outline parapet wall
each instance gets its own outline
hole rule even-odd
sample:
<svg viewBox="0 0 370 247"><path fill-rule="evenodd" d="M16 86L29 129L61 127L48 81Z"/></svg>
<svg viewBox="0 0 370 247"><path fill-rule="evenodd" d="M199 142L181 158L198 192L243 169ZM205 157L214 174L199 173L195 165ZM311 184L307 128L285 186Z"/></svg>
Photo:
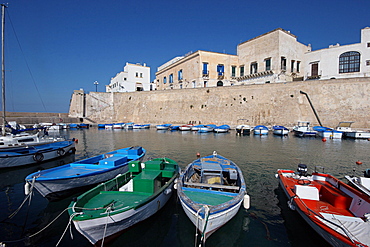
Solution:
<svg viewBox="0 0 370 247"><path fill-rule="evenodd" d="M321 121L323 126L334 127L341 121L354 121L353 128L370 128L369 114L370 110L370 100L368 96L370 89L370 78L353 78L349 79L317 80L282 83L205 88L124 93L111 93L91 92L87 94L80 90L76 90L72 96L69 117L76 118L84 118L86 122L100 123L127 122L159 124L164 123L180 124L192 122L197 124L202 123L228 124L232 126L243 123L253 126L258 124L294 126L299 121L309 121L314 125L319 125L307 98L301 91L307 93Z"/></svg>
<svg viewBox="0 0 370 247"><path fill-rule="evenodd" d="M15 121L19 124L26 125L32 125L38 123L77 123L79 119L68 117L68 113L40 113L20 112L6 112L6 119L8 122L11 121ZM1 117L3 112L1 111L0 110Z"/></svg>

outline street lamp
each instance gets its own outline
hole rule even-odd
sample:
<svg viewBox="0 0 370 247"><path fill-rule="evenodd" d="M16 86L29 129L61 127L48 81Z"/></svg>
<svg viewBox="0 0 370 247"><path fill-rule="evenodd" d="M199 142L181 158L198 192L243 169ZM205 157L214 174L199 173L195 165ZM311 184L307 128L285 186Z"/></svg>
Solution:
<svg viewBox="0 0 370 247"><path fill-rule="evenodd" d="M97 91L97 87L99 83L96 81L95 80L94 84L96 88L96 93Z"/></svg>

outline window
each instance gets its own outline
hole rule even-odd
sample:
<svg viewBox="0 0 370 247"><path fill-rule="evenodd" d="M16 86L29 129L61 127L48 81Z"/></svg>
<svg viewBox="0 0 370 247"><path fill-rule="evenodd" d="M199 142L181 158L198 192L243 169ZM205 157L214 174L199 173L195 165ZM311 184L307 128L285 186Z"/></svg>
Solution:
<svg viewBox="0 0 370 247"><path fill-rule="evenodd" d="M231 69L231 76L234 77L236 76L236 66L232 66Z"/></svg>
<svg viewBox="0 0 370 247"><path fill-rule="evenodd" d="M296 70L297 68L297 73L301 72L300 71L300 61L297 61L297 66Z"/></svg>
<svg viewBox="0 0 370 247"><path fill-rule="evenodd" d="M136 72L136 77L138 77L138 72Z"/></svg>
<svg viewBox="0 0 370 247"><path fill-rule="evenodd" d="M223 82L222 81L218 81L217 83L217 87L223 86Z"/></svg>
<svg viewBox="0 0 370 247"><path fill-rule="evenodd" d="M173 74L170 74L169 77L169 83L173 83Z"/></svg>
<svg viewBox="0 0 370 247"><path fill-rule="evenodd" d="M203 75L208 75L208 63L203 63Z"/></svg>
<svg viewBox="0 0 370 247"><path fill-rule="evenodd" d="M286 58L285 57L281 57L281 70L286 70Z"/></svg>
<svg viewBox="0 0 370 247"><path fill-rule="evenodd" d="M178 80L182 80L183 78L182 74L182 70L179 70L178 73Z"/></svg>
<svg viewBox="0 0 370 247"><path fill-rule="evenodd" d="M366 66L370 66L370 60L366 60Z"/></svg>
<svg viewBox="0 0 370 247"><path fill-rule="evenodd" d="M367 47L370 47L370 43L367 43Z"/></svg>
<svg viewBox="0 0 370 247"><path fill-rule="evenodd" d="M295 60L291 60L291 72L294 72L294 68Z"/></svg>
<svg viewBox="0 0 370 247"><path fill-rule="evenodd" d="M166 82L166 77L163 78L163 83L166 84L167 80Z"/></svg>
<svg viewBox="0 0 370 247"><path fill-rule="evenodd" d="M128 79L125 77L124 80L125 81Z"/></svg>
<svg viewBox="0 0 370 247"><path fill-rule="evenodd" d="M244 76L244 66L241 66L240 69L240 75L241 77Z"/></svg>
<svg viewBox="0 0 370 247"><path fill-rule="evenodd" d="M218 64L217 67L217 72L218 76L220 76L224 75L224 65L222 64Z"/></svg>
<svg viewBox="0 0 370 247"><path fill-rule="evenodd" d="M207 81L204 81L204 87L207 87Z"/></svg>
<svg viewBox="0 0 370 247"><path fill-rule="evenodd" d="M253 62L252 64L251 62L250 69L250 74L252 74L257 73L257 69L258 65L257 62Z"/></svg>
<svg viewBox="0 0 370 247"><path fill-rule="evenodd" d="M194 81L191 83L193 84L193 88L196 88L196 82Z"/></svg>
<svg viewBox="0 0 370 247"><path fill-rule="evenodd" d="M269 59L265 59L265 70L267 71L271 70L271 58L267 58Z"/></svg>
<svg viewBox="0 0 370 247"><path fill-rule="evenodd" d="M318 76L318 63L314 63L312 64L311 65L311 76Z"/></svg>
<svg viewBox="0 0 370 247"><path fill-rule="evenodd" d="M341 54L339 57L339 73L344 73L359 72L360 70L360 54L359 52L351 51L350 52L346 52Z"/></svg>
<svg viewBox="0 0 370 247"><path fill-rule="evenodd" d="M143 78L143 76L141 72L140 74L140 78Z"/></svg>

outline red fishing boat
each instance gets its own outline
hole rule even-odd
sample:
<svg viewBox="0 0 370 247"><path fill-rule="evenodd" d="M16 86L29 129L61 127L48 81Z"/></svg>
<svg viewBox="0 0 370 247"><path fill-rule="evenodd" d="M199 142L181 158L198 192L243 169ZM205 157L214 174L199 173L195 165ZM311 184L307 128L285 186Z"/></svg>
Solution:
<svg viewBox="0 0 370 247"><path fill-rule="evenodd" d="M285 192L288 198L288 204L291 209L296 210L311 227L333 246L370 246L370 197L360 192L343 182L328 174L316 172L311 175L307 173L307 166L299 163L297 172L290 170L283 170L279 169L277 172L277 177L281 186Z"/></svg>

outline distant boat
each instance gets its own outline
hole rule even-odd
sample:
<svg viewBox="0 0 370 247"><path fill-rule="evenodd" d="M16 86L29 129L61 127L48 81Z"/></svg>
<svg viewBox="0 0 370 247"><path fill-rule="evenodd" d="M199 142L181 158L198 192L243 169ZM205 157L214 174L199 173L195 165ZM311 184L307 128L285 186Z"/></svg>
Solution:
<svg viewBox="0 0 370 247"><path fill-rule="evenodd" d="M221 126L217 126L214 128L214 132L219 133L225 133L229 131L230 130L230 126L228 125L219 125Z"/></svg>
<svg viewBox="0 0 370 247"><path fill-rule="evenodd" d="M298 125L294 126L293 129L294 135L300 137L316 137L317 133L317 131L313 130L310 126L310 122L306 121L298 121Z"/></svg>
<svg viewBox="0 0 370 247"><path fill-rule="evenodd" d="M80 196L69 205L68 211L76 229L87 239L94 245L103 245L104 239L128 228L150 217L160 210L167 202L170 198L174 190L174 184L179 172L179 167L176 162L168 158L157 158L143 163L135 161L129 163L129 171L88 191ZM101 244L97 244L100 240Z"/></svg>
<svg viewBox="0 0 370 247"><path fill-rule="evenodd" d="M313 129L313 130L317 131L317 132L320 137L332 139L340 139L342 138L342 134L343 132L335 130L335 129L327 127L318 126L314 126Z"/></svg>
<svg viewBox="0 0 370 247"><path fill-rule="evenodd" d="M205 126L202 124L198 125L196 125L191 127L191 130L193 131L197 131L201 128Z"/></svg>
<svg viewBox="0 0 370 247"><path fill-rule="evenodd" d="M282 136L287 135L288 135L289 131L289 129L283 126L277 125L275 125L271 128L273 128L273 134Z"/></svg>
<svg viewBox="0 0 370 247"><path fill-rule="evenodd" d="M193 126L192 124L188 124L184 125L181 125L179 128L179 130L184 131L190 131Z"/></svg>
<svg viewBox="0 0 370 247"><path fill-rule="evenodd" d="M170 128L171 131L178 130L179 130L180 126L178 125L174 125L170 126Z"/></svg>
<svg viewBox="0 0 370 247"><path fill-rule="evenodd" d="M159 130L168 130L171 126L173 124L159 124L161 125L156 125L156 129Z"/></svg>
<svg viewBox="0 0 370 247"><path fill-rule="evenodd" d="M337 131L339 131L343 132L343 137L347 138L360 139L370 139L370 133L369 131L353 130L352 131L351 125L355 122L351 121L343 121L345 122L340 122L336 128Z"/></svg>
<svg viewBox="0 0 370 247"><path fill-rule="evenodd" d="M105 124L98 124L98 128L105 128Z"/></svg>
<svg viewBox="0 0 370 247"><path fill-rule="evenodd" d="M127 172L128 168L128 162L134 160L142 160L147 150L137 146L135 147L129 147L113 151L93 157L78 161L68 164L50 169L44 170L30 174L25 178L27 186L36 188L44 198L57 198L62 196L66 191L86 186L91 186L98 183L104 182L120 174Z"/></svg>
<svg viewBox="0 0 370 247"><path fill-rule="evenodd" d="M236 134L239 135L249 135L251 130L251 127L249 125L245 125L241 124L243 125L237 125L236 130Z"/></svg>
<svg viewBox="0 0 370 247"><path fill-rule="evenodd" d="M212 155L200 158L190 163L181 174L177 186L177 194L183 209L188 217L197 229L195 230L200 232L203 244L209 236L235 216L244 200L244 205L247 210L249 207L249 197L246 192L246 187L242 172L236 164L227 158L220 156L215 151Z"/></svg>
<svg viewBox="0 0 370 247"><path fill-rule="evenodd" d="M215 128L216 127L218 127L214 124L206 124L208 125L204 125L204 126L199 128L198 132L201 133L213 132Z"/></svg>
<svg viewBox="0 0 370 247"><path fill-rule="evenodd" d="M268 128L266 126L262 125L258 125L254 127L253 130L254 135L267 135L268 133Z"/></svg>
<svg viewBox="0 0 370 247"><path fill-rule="evenodd" d="M364 172L364 176L350 176L346 175L345 177L349 182L350 185L354 187L358 190L370 197L370 169L366 169Z"/></svg>
<svg viewBox="0 0 370 247"><path fill-rule="evenodd" d="M78 123L78 127L81 128L85 128L85 129L89 128L89 124L83 123L79 124Z"/></svg>
<svg viewBox="0 0 370 247"><path fill-rule="evenodd" d="M72 123L68 125L70 126L68 127L73 128L78 128L78 124Z"/></svg>

